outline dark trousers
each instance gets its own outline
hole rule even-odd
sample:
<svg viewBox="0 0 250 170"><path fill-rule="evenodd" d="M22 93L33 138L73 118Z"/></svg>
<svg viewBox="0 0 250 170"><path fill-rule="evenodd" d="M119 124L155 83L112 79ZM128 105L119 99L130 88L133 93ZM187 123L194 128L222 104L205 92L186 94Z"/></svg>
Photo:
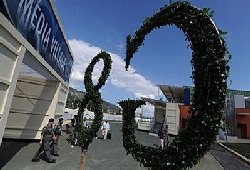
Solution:
<svg viewBox="0 0 250 170"><path fill-rule="evenodd" d="M58 150L59 150L58 146L59 136L53 141L52 146L52 154L58 155Z"/></svg>
<svg viewBox="0 0 250 170"><path fill-rule="evenodd" d="M165 147L169 145L169 137L167 136L165 137L164 138L164 145Z"/></svg>
<svg viewBox="0 0 250 170"><path fill-rule="evenodd" d="M39 156L42 152L44 150L42 145L41 145L35 154L33 158L34 159L39 159Z"/></svg>
<svg viewBox="0 0 250 170"><path fill-rule="evenodd" d="M43 143L39 148L35 154L33 158L34 159L39 159L40 154L44 151L45 157L47 160L47 161L51 161L52 159L50 151L50 146L51 145L47 142L44 143L43 141ZM47 146L48 144L49 146Z"/></svg>
<svg viewBox="0 0 250 170"><path fill-rule="evenodd" d="M78 133L74 132L70 135L70 139L71 145L75 146L77 142L77 134Z"/></svg>

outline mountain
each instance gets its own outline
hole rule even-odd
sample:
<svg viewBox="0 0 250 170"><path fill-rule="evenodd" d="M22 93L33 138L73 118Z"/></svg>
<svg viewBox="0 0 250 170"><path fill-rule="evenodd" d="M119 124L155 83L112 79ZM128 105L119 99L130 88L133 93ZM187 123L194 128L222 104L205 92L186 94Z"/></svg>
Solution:
<svg viewBox="0 0 250 170"><path fill-rule="evenodd" d="M112 103L108 102L103 100L103 109L105 113L116 114L121 114L121 108Z"/></svg>
<svg viewBox="0 0 250 170"><path fill-rule="evenodd" d="M71 87L69 87L69 94L77 96L84 96L86 93L87 92L79 91Z"/></svg>
<svg viewBox="0 0 250 170"><path fill-rule="evenodd" d="M69 87L69 91L67 100L66 105L67 108L71 108L74 109L78 107L78 105L80 102L84 97L86 93L87 92L79 91L71 87ZM103 111L104 113L115 114L120 114L121 112L121 108L112 103L108 102L104 100L102 100L103 104ZM93 106L90 101L88 107L87 105L88 110L93 111Z"/></svg>

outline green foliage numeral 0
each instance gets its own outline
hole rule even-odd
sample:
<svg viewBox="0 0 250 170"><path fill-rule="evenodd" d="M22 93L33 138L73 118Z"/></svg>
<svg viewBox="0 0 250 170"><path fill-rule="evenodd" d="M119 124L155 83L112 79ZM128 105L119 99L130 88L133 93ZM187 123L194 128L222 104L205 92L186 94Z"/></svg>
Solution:
<svg viewBox="0 0 250 170"><path fill-rule="evenodd" d="M194 166L210 148L212 142L214 142L224 109L224 104L227 86L227 79L229 70L228 61L224 58L228 54L225 42L213 22L208 15L206 10L201 10L193 6L188 2L176 2L164 7L157 13L150 18L146 19L141 27L137 30L133 36L128 35L126 46L126 69L128 69L130 62L138 48L142 45L146 35L150 33L153 29L168 25L175 25L184 32L186 38L190 43L189 45L193 51L191 63L193 69L192 76L195 87L190 112L191 116L188 120L184 129L180 130L178 135L174 140L169 147L162 149L155 148L139 144L134 134L135 126L134 116L136 108L145 103L141 100L126 100L119 102L123 110L123 144L128 154L131 154L135 159L146 167L154 169L185 169Z"/></svg>
<svg viewBox="0 0 250 170"><path fill-rule="evenodd" d="M145 36L150 33L153 29L168 25L175 25L184 32L186 39L190 42L189 46L193 50L191 63L193 69L192 76L195 87L190 112L191 116L187 121L186 125L179 133L170 146L163 149L144 146L138 142L134 134L135 128L135 109L146 103L142 100L126 100L119 102L123 110L123 144L128 154L132 154L135 159L146 167L153 169L185 169L194 166L203 156L209 149L216 136L224 108L227 85L227 79L229 72L228 59L225 58L228 53L225 42L210 17L214 14L207 9L201 10L184 1L185 2L176 2L162 8L160 11L144 21L142 26L137 30L133 36L127 36L126 41L126 64L125 68L128 69L131 60L138 49L143 43ZM84 78L84 82L87 94L80 104L77 121L78 141L83 150L87 150L89 145L100 128L102 119L103 119L101 97L99 90L104 84L110 73L111 67L111 56L104 51L95 56L86 70ZM90 101L92 101L95 117L90 129L84 129L82 126L82 114ZM104 68L97 84L93 86L92 75L94 66L100 59L104 59Z"/></svg>

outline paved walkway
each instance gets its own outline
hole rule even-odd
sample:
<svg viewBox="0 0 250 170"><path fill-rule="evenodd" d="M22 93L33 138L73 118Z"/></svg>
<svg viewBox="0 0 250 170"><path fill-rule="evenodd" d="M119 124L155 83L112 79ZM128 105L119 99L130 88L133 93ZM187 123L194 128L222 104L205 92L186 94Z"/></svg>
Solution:
<svg viewBox="0 0 250 170"><path fill-rule="evenodd" d="M38 143L29 143L19 144L20 146L16 148L18 142L4 142L4 146L0 148L0 161L2 161L4 157L8 157L8 155L11 151L16 152L9 155L10 159L6 159L6 165L1 169L6 170L12 170L16 169L21 170L63 170L61 169L70 170L77 170L79 165L80 157L80 148L76 147L72 149L66 141L66 137L62 136L60 140L60 149L59 153L60 155L55 164L49 164L42 160L39 162L30 162L33 156L38 148ZM140 167L139 163L134 160L131 155L126 155L125 150L122 145L121 123L111 124L112 139L104 141L100 139L95 139L91 145L90 144L89 151L87 156L86 169L89 170L145 170L148 168ZM219 162L215 159L213 155L209 153L207 153L197 166L191 170L220 170L224 169ZM138 131L137 134L137 138L142 144L154 146L158 145L158 140L154 136L150 136L143 132Z"/></svg>
<svg viewBox="0 0 250 170"><path fill-rule="evenodd" d="M243 139L235 137L229 136L228 135L227 140L221 140L220 141L219 136L217 136L217 142L224 143L228 142L229 143L250 143L250 140L248 139Z"/></svg>
<svg viewBox="0 0 250 170"><path fill-rule="evenodd" d="M218 160L225 170L249 170L250 168L250 166L241 160L239 159L231 153L217 144L216 144L212 146L210 152L216 159L217 160Z"/></svg>

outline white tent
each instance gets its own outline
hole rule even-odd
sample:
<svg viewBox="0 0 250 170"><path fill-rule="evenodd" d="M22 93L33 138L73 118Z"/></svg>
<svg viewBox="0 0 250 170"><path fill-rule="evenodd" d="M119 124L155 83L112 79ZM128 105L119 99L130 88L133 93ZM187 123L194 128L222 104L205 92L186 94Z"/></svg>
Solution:
<svg viewBox="0 0 250 170"><path fill-rule="evenodd" d="M64 120L72 119L75 116L73 115L77 115L78 111L78 109L73 109L65 108L65 113L63 115ZM104 113L103 118L103 120L109 120L118 121L122 121L122 115L115 115ZM84 113L84 117L86 117L88 119L94 119L94 112L88 111L90 110L85 110Z"/></svg>

